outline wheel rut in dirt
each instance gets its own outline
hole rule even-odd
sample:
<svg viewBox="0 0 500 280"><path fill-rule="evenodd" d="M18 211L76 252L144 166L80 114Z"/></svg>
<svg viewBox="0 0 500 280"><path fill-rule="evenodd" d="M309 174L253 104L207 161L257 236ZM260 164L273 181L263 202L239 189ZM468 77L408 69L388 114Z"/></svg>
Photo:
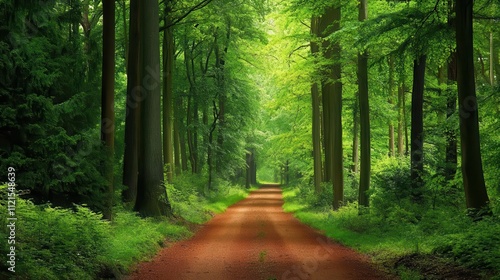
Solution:
<svg viewBox="0 0 500 280"><path fill-rule="evenodd" d="M217 215L200 229L191 239L175 243L172 247L163 249L152 261L140 264L135 272L130 276L130 280L154 279L219 280L232 279L267 280L271 279L296 280L315 279L319 280L380 279L391 279L388 275L374 268L366 257L329 239L311 228L301 223L290 214L282 210L283 201L281 190L278 185L264 185L259 189L254 191L245 199L228 208L225 213Z"/></svg>

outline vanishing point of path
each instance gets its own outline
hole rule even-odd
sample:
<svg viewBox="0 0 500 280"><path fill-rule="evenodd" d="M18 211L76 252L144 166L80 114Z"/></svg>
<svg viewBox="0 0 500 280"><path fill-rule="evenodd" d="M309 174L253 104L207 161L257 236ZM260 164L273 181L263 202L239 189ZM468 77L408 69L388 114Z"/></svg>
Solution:
<svg viewBox="0 0 500 280"><path fill-rule="evenodd" d="M388 279L387 275L373 268L365 257L330 240L316 231L301 223L290 214L282 211L283 200L280 187L273 185L266 185L252 193L245 199L227 209L225 213L217 215L200 229L192 239L179 242L168 248L163 249L152 261L140 264L130 279L193 280L238 280L242 279L255 280L268 280L272 279L295 280L315 279L320 280L345 280Z"/></svg>

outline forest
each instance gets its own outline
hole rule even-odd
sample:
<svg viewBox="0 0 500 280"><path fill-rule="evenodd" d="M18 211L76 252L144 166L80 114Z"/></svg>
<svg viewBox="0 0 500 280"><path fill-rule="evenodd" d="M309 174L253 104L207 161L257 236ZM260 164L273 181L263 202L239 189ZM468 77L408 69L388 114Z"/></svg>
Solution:
<svg viewBox="0 0 500 280"><path fill-rule="evenodd" d="M139 263L152 259L167 243L190 239L207 222L264 185L274 183L282 189L284 211L338 243L354 249L396 279L500 279L500 2L488 0L289 0L0 0L0 220L1 279L120 279L133 273Z"/></svg>

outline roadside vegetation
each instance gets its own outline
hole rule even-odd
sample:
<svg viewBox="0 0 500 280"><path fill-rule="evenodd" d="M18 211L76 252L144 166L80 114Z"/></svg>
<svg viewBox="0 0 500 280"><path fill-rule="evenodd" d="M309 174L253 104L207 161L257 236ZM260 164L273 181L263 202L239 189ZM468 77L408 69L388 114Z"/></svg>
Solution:
<svg viewBox="0 0 500 280"><path fill-rule="evenodd" d="M412 204L407 188L410 181L408 167L397 160L390 160L383 164L386 171L377 171L371 193L372 204L369 210L360 215L356 191L349 192L345 197L346 205L335 212L331 208L332 193L331 188L324 188L320 195L315 194L311 187L297 182L288 186L284 187L285 211L291 212L301 221L324 232L328 237L368 255L385 270L397 274L403 279L500 279L500 218L497 214L475 221L470 218L463 207L444 203L449 200L449 194L440 194L432 193L424 205ZM494 213L499 213L500 201L496 200L491 203Z"/></svg>
<svg viewBox="0 0 500 280"><path fill-rule="evenodd" d="M102 219L102 214L96 213L84 206L76 205L71 209L52 206L48 204L36 205L29 200L18 198L16 208L16 279L86 279L113 278L130 273L136 263L152 258L161 248L169 243L191 237L198 225L208 221L214 214L224 212L229 206L246 197L250 190L224 182L219 182L218 187L204 197L197 190L203 181L193 175L183 179L183 183L170 184L166 187L170 191L174 218L142 218L138 214L122 208L114 209L115 215L112 222ZM7 206L2 200L0 206L0 219L6 220ZM0 277L9 277L6 264L2 263ZM9 253L7 242L3 242L0 251L3 256ZM7 240L7 227L0 229L0 240ZM6 195L6 186L0 186L0 195Z"/></svg>

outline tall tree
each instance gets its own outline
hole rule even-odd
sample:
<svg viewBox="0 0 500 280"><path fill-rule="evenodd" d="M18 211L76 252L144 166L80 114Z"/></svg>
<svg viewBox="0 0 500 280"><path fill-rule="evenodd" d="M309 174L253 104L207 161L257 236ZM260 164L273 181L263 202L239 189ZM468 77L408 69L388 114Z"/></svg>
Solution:
<svg viewBox="0 0 500 280"><path fill-rule="evenodd" d="M467 207L475 212L487 206L489 201L485 184L482 163L480 145L478 117L478 106L476 94L474 71L473 26L473 0L456 0L456 36L457 58L457 72L458 96L460 115L460 128L462 173Z"/></svg>
<svg viewBox="0 0 500 280"><path fill-rule="evenodd" d="M129 34L130 38L129 42L135 42L129 46L128 56L127 79L127 97L126 106L125 129L125 144L123 174L123 185L127 187L123 192L123 200L132 207L135 206L137 198L139 151L140 110L142 103L142 94L140 81L141 49L140 16L140 10L141 6L138 0L130 0L130 7Z"/></svg>
<svg viewBox="0 0 500 280"><path fill-rule="evenodd" d="M163 162L166 167L167 181L172 182L175 167L173 153L174 148L173 141L173 106L173 72L172 74L174 59L174 40L171 10L172 1L165 1L164 18L165 27L163 31L163 101L163 123L162 121L163 129Z"/></svg>
<svg viewBox="0 0 500 280"><path fill-rule="evenodd" d="M102 90L101 133L101 139L104 143L107 152L107 156L104 171L108 186L107 193L107 204L104 213L104 218L112 220L112 213L114 186L114 170L113 166L114 160L114 137L115 125L114 102L114 88L115 66L115 0L103 0L103 52L102 75Z"/></svg>
<svg viewBox="0 0 500 280"><path fill-rule="evenodd" d="M141 156L139 166L139 186L137 199L135 210L146 216L152 216L171 215L171 210L163 179L161 124L160 66L159 35L159 5L158 0L144 0L140 2L141 57L141 83L145 96L141 116L141 139L140 144Z"/></svg>
<svg viewBox="0 0 500 280"><path fill-rule="evenodd" d="M320 101L318 84L314 75L311 87L312 111L312 138L313 144L314 178L314 185L316 193L320 193L322 191L321 187L322 177L321 142L320 110ZM311 31L312 39L310 44L312 54L315 55L319 52L319 47L317 43L315 38L318 34L318 18L313 16L311 19Z"/></svg>
<svg viewBox="0 0 500 280"><path fill-rule="evenodd" d="M333 200L333 209L339 209L344 199L343 191L344 187L343 166L342 118L342 92L341 69L341 48L340 43L337 41L332 44L333 58L334 63L332 67L333 92L332 101L332 113L331 117L333 129L333 157L332 166L333 170L332 175L334 199ZM333 14L333 32L340 31L341 13L341 6L333 7L332 16Z"/></svg>
<svg viewBox="0 0 500 280"><path fill-rule="evenodd" d="M422 191L423 181L423 158L424 154L423 149L423 101L425 77L426 55L421 55L416 59L414 60L413 73L412 105L411 124L411 159L412 199L417 202L421 202L423 197Z"/></svg>
<svg viewBox="0 0 500 280"><path fill-rule="evenodd" d="M369 105L368 78L368 51L365 50L358 53L358 84L360 111L360 149L361 155L360 176L359 197L358 201L359 205L367 207L369 206L369 196L367 192L369 190L370 182L371 157L370 138L370 128ZM359 7L359 13L358 20L363 21L367 19L367 0L360 0Z"/></svg>

